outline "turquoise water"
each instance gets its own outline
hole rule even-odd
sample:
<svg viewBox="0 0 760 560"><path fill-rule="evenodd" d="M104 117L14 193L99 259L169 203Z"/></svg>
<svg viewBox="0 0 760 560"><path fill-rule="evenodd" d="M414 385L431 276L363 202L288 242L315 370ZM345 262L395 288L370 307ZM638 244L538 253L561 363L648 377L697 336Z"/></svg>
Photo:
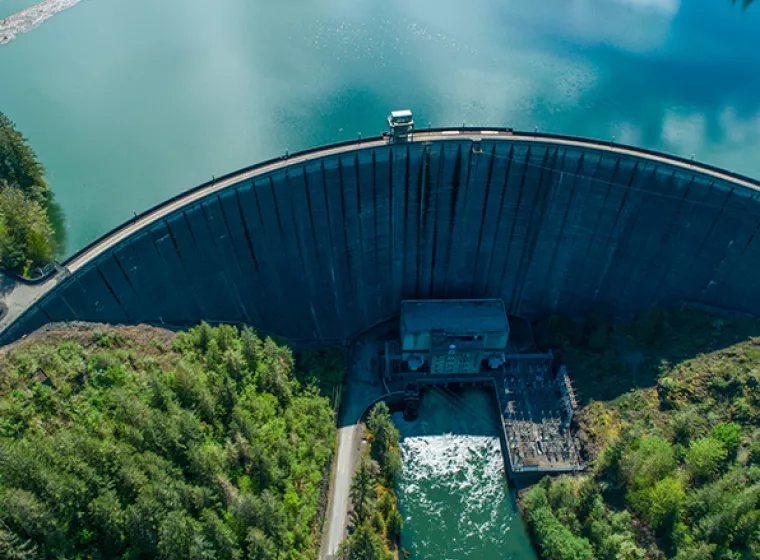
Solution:
<svg viewBox="0 0 760 560"><path fill-rule="evenodd" d="M501 125L602 138L675 152L760 178L760 51L757 39L760 28L760 3L743 10L725 0L472 0L465 2L450 0L291 0L285 3L242 0L85 0L0 49L0 106L24 131L48 168L50 181L68 218L69 254L136 213L209 178L284 152L381 131L389 108L412 107L419 123ZM0 9L28 5L23 0L0 0Z"/></svg>
<svg viewBox="0 0 760 560"><path fill-rule="evenodd" d="M39 2L37 0L0 0L0 19L23 10Z"/></svg>
<svg viewBox="0 0 760 560"><path fill-rule="evenodd" d="M411 559L448 560L532 560L536 559L507 483L499 438L499 419L490 392L473 389L455 393L444 389L426 392L423 396L419 419L413 422L405 422L401 414L393 415L401 433L402 470L397 489L400 510L405 522L400 546L408 551Z"/></svg>

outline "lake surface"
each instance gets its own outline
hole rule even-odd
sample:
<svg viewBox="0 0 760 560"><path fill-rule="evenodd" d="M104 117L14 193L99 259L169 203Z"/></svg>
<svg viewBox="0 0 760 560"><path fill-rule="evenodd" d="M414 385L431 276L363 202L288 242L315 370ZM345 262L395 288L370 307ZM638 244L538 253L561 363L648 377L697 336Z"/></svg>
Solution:
<svg viewBox="0 0 760 560"><path fill-rule="evenodd" d="M38 3L38 0L0 0L0 19L1 19L30 7Z"/></svg>
<svg viewBox="0 0 760 560"><path fill-rule="evenodd" d="M289 151L383 131L385 113L392 108L412 108L419 123L439 125L500 125L609 139L689 156L760 178L760 2L744 10L725 0L468 0L291 0L287 2L227 0L85 0L0 49L0 106L30 139L48 170L51 184L67 216L68 254L142 210L212 177ZM29 0L0 0L0 15L29 6Z"/></svg>
<svg viewBox="0 0 760 560"><path fill-rule="evenodd" d="M402 469L397 488L400 510L405 522L400 545L410 553L410 559L455 560L470 558L474 560L536 560L527 533L508 487L499 438L500 422L491 393L476 388L454 393L446 388L424 392L419 419L413 422L405 422L401 413L393 415L401 434Z"/></svg>

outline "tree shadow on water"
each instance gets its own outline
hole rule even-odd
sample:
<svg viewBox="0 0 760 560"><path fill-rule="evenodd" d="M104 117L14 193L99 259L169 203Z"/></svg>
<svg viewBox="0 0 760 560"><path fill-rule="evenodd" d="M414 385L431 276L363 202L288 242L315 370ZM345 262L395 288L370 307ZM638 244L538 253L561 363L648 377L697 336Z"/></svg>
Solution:
<svg viewBox="0 0 760 560"><path fill-rule="evenodd" d="M731 0L732 5L741 4L743 10L745 10L755 1L753 0Z"/></svg>

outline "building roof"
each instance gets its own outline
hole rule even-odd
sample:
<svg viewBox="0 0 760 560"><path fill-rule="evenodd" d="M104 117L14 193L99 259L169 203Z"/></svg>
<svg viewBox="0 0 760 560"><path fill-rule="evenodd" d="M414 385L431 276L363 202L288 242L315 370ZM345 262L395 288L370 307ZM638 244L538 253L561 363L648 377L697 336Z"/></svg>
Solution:
<svg viewBox="0 0 760 560"><path fill-rule="evenodd" d="M503 301L499 299L476 299L472 300L406 300L402 302L401 319L401 332L423 332L435 330L443 330L449 332L490 332L507 331L509 327Z"/></svg>

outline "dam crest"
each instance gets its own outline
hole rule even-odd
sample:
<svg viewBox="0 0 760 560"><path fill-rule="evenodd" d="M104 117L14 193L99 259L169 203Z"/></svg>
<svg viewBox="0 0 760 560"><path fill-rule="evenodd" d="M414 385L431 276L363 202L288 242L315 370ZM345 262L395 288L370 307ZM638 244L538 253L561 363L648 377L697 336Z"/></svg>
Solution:
<svg viewBox="0 0 760 560"><path fill-rule="evenodd" d="M600 303L620 317L652 306L688 301L760 315L760 297L754 289L760 279L758 182L694 162L650 151L573 137L522 133L506 129L460 129L418 130L403 144L379 137L326 146L258 164L187 191L132 219L70 257L52 275L33 285L22 284L4 298L8 311L0 321L0 342L9 343L51 321L92 321L116 324L145 323L184 326L201 321L251 324L265 332L303 341L341 341L398 314L400 301L407 299L494 298L504 300L508 314L531 319L554 313L581 315Z"/></svg>

